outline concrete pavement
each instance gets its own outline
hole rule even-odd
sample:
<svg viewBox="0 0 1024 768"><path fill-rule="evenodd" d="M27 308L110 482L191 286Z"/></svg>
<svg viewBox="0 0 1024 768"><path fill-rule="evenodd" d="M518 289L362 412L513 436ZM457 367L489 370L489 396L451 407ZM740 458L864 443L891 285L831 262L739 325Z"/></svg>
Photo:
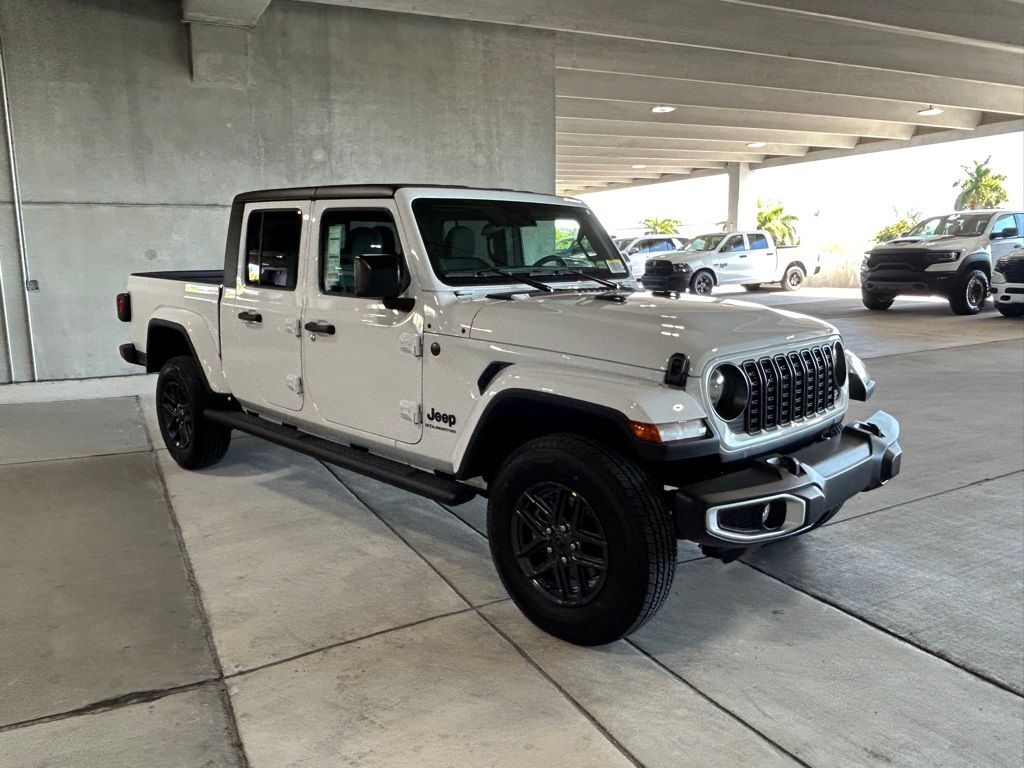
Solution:
<svg viewBox="0 0 1024 768"><path fill-rule="evenodd" d="M760 550L726 566L684 545L670 600L655 620L629 640L594 650L571 647L537 631L507 599L489 563L484 506L479 500L452 510L250 438L236 439L223 463L199 474L180 471L159 444L149 403L128 397L0 407L0 765L75 768L119 766L650 766L810 765L1017 766L1024 760L1024 325L989 312L963 319L930 302L899 302L889 313L868 313L851 293L814 291L736 296L822 316L836 323L879 380L876 397L853 414L890 409L902 422L906 458L900 479L849 504L830 525L806 537Z"/></svg>

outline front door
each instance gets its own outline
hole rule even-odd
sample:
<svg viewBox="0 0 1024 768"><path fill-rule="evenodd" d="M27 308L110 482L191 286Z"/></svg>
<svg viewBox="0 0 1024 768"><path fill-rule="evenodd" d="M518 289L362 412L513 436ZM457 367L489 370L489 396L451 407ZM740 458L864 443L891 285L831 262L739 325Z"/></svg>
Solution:
<svg viewBox="0 0 1024 768"><path fill-rule="evenodd" d="M303 300L302 281L303 263L299 255L304 252L309 226L309 202L285 203L251 203L244 212L237 275L225 277L225 291L221 306L223 363L235 397L256 410L274 410L300 411L303 405L299 324Z"/></svg>
<svg viewBox="0 0 1024 768"><path fill-rule="evenodd" d="M738 233L730 235L723 241L715 258L717 281L721 284L736 284L750 281L749 260L744 235Z"/></svg>
<svg viewBox="0 0 1024 768"><path fill-rule="evenodd" d="M302 352L306 389L318 416L324 422L406 443L418 443L422 430L422 316L419 308L388 308L380 298L355 296L354 274L357 255L398 255L403 265L402 235L396 208L391 201L375 200L316 201L313 208L314 232L308 248L306 285L307 299L303 314ZM406 284L410 280L408 266L402 266Z"/></svg>
<svg viewBox="0 0 1024 768"><path fill-rule="evenodd" d="M993 262L1010 251L1024 244L1024 232L1020 232L1015 216L1011 214L1004 214L997 217L992 226L991 236L996 238L990 240L990 250ZM1011 230L1018 230L1016 234L1012 234Z"/></svg>

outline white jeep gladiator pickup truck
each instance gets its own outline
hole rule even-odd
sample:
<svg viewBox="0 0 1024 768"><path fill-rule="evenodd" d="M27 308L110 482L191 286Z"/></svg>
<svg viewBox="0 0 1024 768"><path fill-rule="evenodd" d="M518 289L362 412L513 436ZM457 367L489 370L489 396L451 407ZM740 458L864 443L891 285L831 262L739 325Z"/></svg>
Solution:
<svg viewBox="0 0 1024 768"><path fill-rule="evenodd" d="M769 232L762 230L711 233L695 237L681 250L658 255L647 260L644 267L642 281L645 288L661 292L689 292L703 296L710 295L716 285L741 284L749 291L759 290L763 283L779 283L785 291L799 290L808 275L817 274L821 269L819 256L810 254L796 246L778 246Z"/></svg>
<svg viewBox="0 0 1024 768"><path fill-rule="evenodd" d="M542 629L576 644L603 644L633 632L653 616L670 592L678 537L698 541L711 556L730 559L748 548L806 532L826 522L849 497L887 482L900 471L899 425L885 412L843 427L849 399L867 399L874 385L833 326L811 318L749 304L689 296L657 296L638 290L621 255L589 209L576 199L496 190L385 185L317 187L249 192L234 198L222 271L137 273L117 300L118 317L132 326L121 357L159 374L156 394L161 434L171 455L183 467L200 470L223 458L233 430L241 430L452 506L483 494L488 500L489 543L497 570L514 601Z"/></svg>

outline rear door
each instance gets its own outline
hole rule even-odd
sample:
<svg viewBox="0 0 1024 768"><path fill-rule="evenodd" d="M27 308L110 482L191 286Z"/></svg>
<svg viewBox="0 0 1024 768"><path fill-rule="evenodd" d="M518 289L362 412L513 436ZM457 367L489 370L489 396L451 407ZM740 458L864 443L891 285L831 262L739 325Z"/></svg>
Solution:
<svg viewBox="0 0 1024 768"><path fill-rule="evenodd" d="M765 235L756 232L747 234L748 247L747 252L746 266L750 283L770 282L778 278L776 251Z"/></svg>
<svg viewBox="0 0 1024 768"><path fill-rule="evenodd" d="M411 276L404 260L403 239L397 208L391 199L317 201L313 209L314 229L307 253L306 304L303 314L302 356L306 390L318 417L328 426L336 425L405 443L418 443L422 430L422 310L388 308L380 298L355 296L354 285L354 258L363 255L398 255L403 265L403 275L407 286Z"/></svg>
<svg viewBox="0 0 1024 768"><path fill-rule="evenodd" d="M298 254L304 253L309 225L310 203L302 202L255 203L246 206L243 217L238 271L230 288L232 278L226 275L224 296L221 305L222 352L224 368L236 398L255 409L299 411L303 405L301 373L300 320L303 300L302 281L303 263Z"/></svg>

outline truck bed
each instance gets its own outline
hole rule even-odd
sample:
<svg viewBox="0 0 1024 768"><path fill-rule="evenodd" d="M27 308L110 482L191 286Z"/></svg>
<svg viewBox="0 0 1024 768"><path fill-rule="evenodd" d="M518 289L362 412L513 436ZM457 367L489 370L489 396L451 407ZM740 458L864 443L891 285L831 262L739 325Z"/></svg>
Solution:
<svg viewBox="0 0 1024 768"><path fill-rule="evenodd" d="M133 273L133 276L177 281L182 282L202 283L216 285L221 285L223 281L223 270L172 270L168 271L161 271L138 273Z"/></svg>

